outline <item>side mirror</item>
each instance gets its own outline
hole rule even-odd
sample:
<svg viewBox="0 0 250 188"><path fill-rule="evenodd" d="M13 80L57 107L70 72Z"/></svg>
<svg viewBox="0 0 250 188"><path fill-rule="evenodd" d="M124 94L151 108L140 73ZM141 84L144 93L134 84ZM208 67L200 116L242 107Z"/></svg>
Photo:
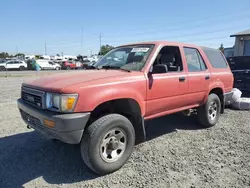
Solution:
<svg viewBox="0 0 250 188"><path fill-rule="evenodd" d="M166 65L164 64L158 64L154 66L153 67L151 73L151 74L155 74L166 73L168 72L168 69Z"/></svg>

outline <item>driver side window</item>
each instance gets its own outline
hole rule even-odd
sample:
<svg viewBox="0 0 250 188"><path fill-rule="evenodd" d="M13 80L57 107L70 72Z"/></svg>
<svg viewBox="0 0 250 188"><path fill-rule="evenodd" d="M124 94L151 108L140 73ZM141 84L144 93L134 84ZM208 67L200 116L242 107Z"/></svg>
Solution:
<svg viewBox="0 0 250 188"><path fill-rule="evenodd" d="M162 48L157 56L153 65L153 70L156 65L158 66L156 67L162 66L160 67L165 67L166 71L160 72L156 72L158 73L175 72L179 72L183 71L183 65L182 61L179 47L175 46L166 46Z"/></svg>

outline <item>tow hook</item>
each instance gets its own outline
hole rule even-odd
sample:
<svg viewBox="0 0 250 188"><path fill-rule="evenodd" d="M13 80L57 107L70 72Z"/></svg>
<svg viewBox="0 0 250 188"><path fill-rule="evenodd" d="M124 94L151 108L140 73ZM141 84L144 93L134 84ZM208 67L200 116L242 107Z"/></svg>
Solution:
<svg viewBox="0 0 250 188"><path fill-rule="evenodd" d="M28 129L32 129L31 128L28 124L27 127Z"/></svg>

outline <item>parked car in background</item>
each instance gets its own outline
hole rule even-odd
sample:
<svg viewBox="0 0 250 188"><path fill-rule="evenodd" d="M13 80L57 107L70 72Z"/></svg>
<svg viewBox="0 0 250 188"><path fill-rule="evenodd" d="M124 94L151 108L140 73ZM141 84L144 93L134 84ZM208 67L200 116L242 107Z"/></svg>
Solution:
<svg viewBox="0 0 250 188"><path fill-rule="evenodd" d="M80 61L63 61L61 65L62 67L62 69L68 69L66 70L77 69L81 69L83 65Z"/></svg>
<svg viewBox="0 0 250 188"><path fill-rule="evenodd" d="M0 62L0 71L5 71L6 69L9 70L19 70L21 71L27 69L27 63L23 61L17 60L10 60L6 61Z"/></svg>
<svg viewBox="0 0 250 188"><path fill-rule="evenodd" d="M232 72L234 76L234 87L237 88L243 92L243 96L245 94L249 95L250 91L250 56L236 56L232 57L228 57L227 60L230 66Z"/></svg>
<svg viewBox="0 0 250 188"><path fill-rule="evenodd" d="M91 62L96 62L103 56L99 56L95 55L90 57L87 59Z"/></svg>
<svg viewBox="0 0 250 188"><path fill-rule="evenodd" d="M90 169L99 174L106 174L117 170L122 167L131 155L135 144L146 140L144 121L177 112L194 113L200 125L207 128L215 125L219 120L220 114L224 113L225 101L233 89L233 75L224 56L220 50L179 43L157 41L159 42L138 43L116 47L93 66L97 69L93 71L82 71L52 75L35 80L28 81L22 84L21 97L18 101L18 107L24 121L27 125L44 133L55 139L71 144L80 144L81 157Z"/></svg>
<svg viewBox="0 0 250 188"><path fill-rule="evenodd" d="M6 62L7 60L3 58L0 58L0 63Z"/></svg>
<svg viewBox="0 0 250 188"><path fill-rule="evenodd" d="M54 62L49 60L39 59L40 60L36 60L36 62L39 66L41 70L60 70L61 68L61 66L59 64L55 63Z"/></svg>
<svg viewBox="0 0 250 188"><path fill-rule="evenodd" d="M83 62L82 64L82 68L85 69L91 69L92 67L95 63L96 62Z"/></svg>

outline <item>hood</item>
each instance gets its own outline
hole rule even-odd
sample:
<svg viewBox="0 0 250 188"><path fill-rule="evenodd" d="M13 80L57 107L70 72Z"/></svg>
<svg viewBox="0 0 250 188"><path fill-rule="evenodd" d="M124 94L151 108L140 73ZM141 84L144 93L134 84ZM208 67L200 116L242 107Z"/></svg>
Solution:
<svg viewBox="0 0 250 188"><path fill-rule="evenodd" d="M86 70L82 71L76 71L72 72L60 73L53 75L41 77L38 79L23 83L23 86L26 86L31 88L43 90L45 91L58 92L65 87L90 81L107 78L110 77L114 77L121 76L129 74L128 72L124 72L119 70Z"/></svg>

